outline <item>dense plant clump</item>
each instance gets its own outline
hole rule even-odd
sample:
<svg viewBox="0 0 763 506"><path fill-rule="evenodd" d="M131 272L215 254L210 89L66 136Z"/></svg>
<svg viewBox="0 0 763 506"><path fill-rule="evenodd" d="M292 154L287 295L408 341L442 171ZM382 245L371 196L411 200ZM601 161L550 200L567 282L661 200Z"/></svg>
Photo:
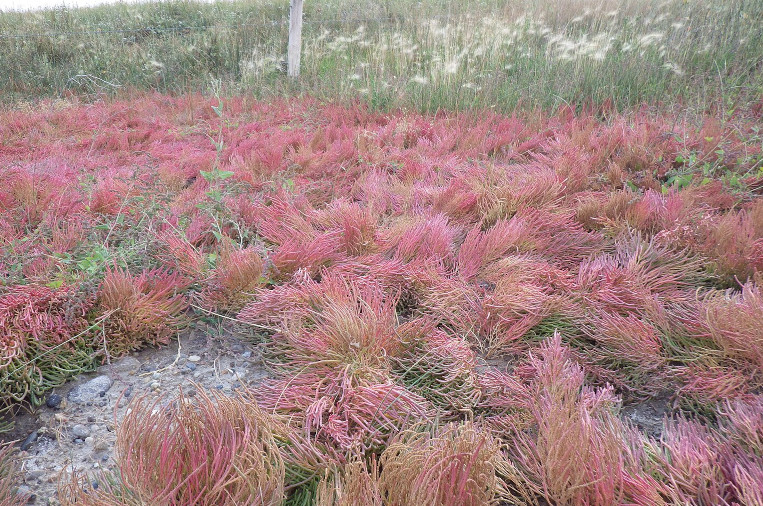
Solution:
<svg viewBox="0 0 763 506"><path fill-rule="evenodd" d="M243 399L230 399L220 394L210 398L203 395L195 402L181 395L165 405L137 400L122 422L118 433L117 459L120 464L118 478L105 474L101 478L102 486L95 487L74 475L63 491L65 496L64 503L101 505L112 504L190 505L247 504L277 505L282 502L285 468L273 431L271 417Z"/></svg>
<svg viewBox="0 0 763 506"><path fill-rule="evenodd" d="M45 391L61 384L71 376L90 367L93 362L90 352L93 348L88 335L89 323L86 317L91 302L77 294L75 288L61 286L56 289L34 283L27 285L13 285L0 296L0 329L2 356L0 364L0 410L5 411L13 408L16 403L28 400L34 404L39 403Z"/></svg>
<svg viewBox="0 0 763 506"><path fill-rule="evenodd" d="M763 483L763 340L759 324L763 316L763 155L756 116L739 112L722 124L708 117L699 125L644 110L608 118L562 109L554 114L385 114L306 99L265 103L238 96L218 103L196 96L141 95L137 99L89 104L61 100L32 110L10 109L0 112L0 369L3 406L39 402L44 390L101 361L147 345L162 345L202 312L233 318L262 330L269 378L242 398L222 396L135 401L117 436L118 475L93 479L75 476L63 484L61 495L73 504L690 504L758 504ZM665 402L668 416L657 434L625 415L646 402Z"/></svg>

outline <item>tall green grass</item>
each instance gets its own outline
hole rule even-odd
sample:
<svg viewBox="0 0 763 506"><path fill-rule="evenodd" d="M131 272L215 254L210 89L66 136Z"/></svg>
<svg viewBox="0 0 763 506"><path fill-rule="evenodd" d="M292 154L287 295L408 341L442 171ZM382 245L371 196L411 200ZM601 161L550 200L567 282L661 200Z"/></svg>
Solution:
<svg viewBox="0 0 763 506"><path fill-rule="evenodd" d="M727 110L759 98L763 85L763 0L688 1L614 0L531 1L467 0L456 2L441 0L331 0L306 2L301 79L289 83L283 70L288 34L288 0L256 0L206 4L183 0L170 2L0 14L0 92L4 100L81 93L111 93L125 88L156 89L163 92L208 91L211 83L222 83L229 91L248 91L260 96L309 93L327 99L361 98L375 107L409 107L421 110L480 108L512 109L520 105L551 108L566 104L610 103L621 110L647 102L704 110L711 108Z"/></svg>

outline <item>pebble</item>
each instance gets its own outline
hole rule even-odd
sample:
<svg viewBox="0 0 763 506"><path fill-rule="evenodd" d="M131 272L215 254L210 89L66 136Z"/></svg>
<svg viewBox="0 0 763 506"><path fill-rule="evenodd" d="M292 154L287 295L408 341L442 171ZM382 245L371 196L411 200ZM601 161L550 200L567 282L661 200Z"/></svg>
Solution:
<svg viewBox="0 0 763 506"><path fill-rule="evenodd" d="M251 350L246 350L242 355L243 358L250 358L252 354Z"/></svg>
<svg viewBox="0 0 763 506"><path fill-rule="evenodd" d="M93 437L91 436L87 436L84 441L87 446L93 446L95 441Z"/></svg>
<svg viewBox="0 0 763 506"><path fill-rule="evenodd" d="M140 362L136 358L127 356L113 363L102 366L99 370L103 372L109 372L113 374L130 374L138 371L141 366Z"/></svg>
<svg viewBox="0 0 763 506"><path fill-rule="evenodd" d="M90 430L85 426L81 424L77 424L72 427L72 433L73 435L83 439L89 436L90 434Z"/></svg>
<svg viewBox="0 0 763 506"><path fill-rule="evenodd" d="M161 378L161 374L158 372L154 372L152 375L152 379L157 380L159 380Z"/></svg>
<svg viewBox="0 0 763 506"><path fill-rule="evenodd" d="M98 441L94 446L94 450L97 451L105 451L108 449L108 445L106 442L102 441Z"/></svg>
<svg viewBox="0 0 763 506"><path fill-rule="evenodd" d="M152 364L146 363L145 363L140 366L140 371L143 372L152 372L157 370L157 366Z"/></svg>
<svg viewBox="0 0 763 506"><path fill-rule="evenodd" d="M38 479L45 475L46 471L42 469L35 469L37 470L32 470L27 472L27 476L32 479Z"/></svg>
<svg viewBox="0 0 763 506"><path fill-rule="evenodd" d="M97 432L101 429L100 428L97 424L92 424L90 427L91 433L93 432Z"/></svg>
<svg viewBox="0 0 763 506"><path fill-rule="evenodd" d="M201 357L197 355L192 355L190 356L189 356L188 360L193 363L194 362L199 362L201 359Z"/></svg>
<svg viewBox="0 0 763 506"><path fill-rule="evenodd" d="M58 394L52 393L47 397L46 404L48 408L54 409L58 408L60 405L62 400L62 396Z"/></svg>
<svg viewBox="0 0 763 506"><path fill-rule="evenodd" d="M185 365L188 370L193 371L195 370L197 366L196 364L192 362L189 362L185 364Z"/></svg>
<svg viewBox="0 0 763 506"><path fill-rule="evenodd" d="M90 423L94 423L96 420L97 419L93 416L91 415L87 417L87 421Z"/></svg>
<svg viewBox="0 0 763 506"><path fill-rule="evenodd" d="M156 390L158 390L159 389L161 385L160 382L156 381L153 381L150 385L151 389Z"/></svg>
<svg viewBox="0 0 763 506"><path fill-rule="evenodd" d="M68 396L69 400L76 403L83 404L96 400L97 398L105 396L105 394L111 387L113 382L107 375L101 375L83 384L76 386L69 392Z"/></svg>
<svg viewBox="0 0 763 506"><path fill-rule="evenodd" d="M38 431L36 430L29 434L24 440L20 446L21 451L26 451L31 448L33 444L37 441L38 437Z"/></svg>

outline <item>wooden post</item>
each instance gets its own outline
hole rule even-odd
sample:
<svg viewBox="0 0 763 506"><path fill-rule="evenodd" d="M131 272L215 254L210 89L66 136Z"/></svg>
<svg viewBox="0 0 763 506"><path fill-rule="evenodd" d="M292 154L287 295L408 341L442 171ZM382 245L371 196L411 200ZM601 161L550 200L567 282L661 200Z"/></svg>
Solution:
<svg viewBox="0 0 763 506"><path fill-rule="evenodd" d="M302 22L303 0L291 0L290 7L290 23L288 49L288 67L287 71L290 78L295 78L299 76L300 70L301 45L302 33Z"/></svg>

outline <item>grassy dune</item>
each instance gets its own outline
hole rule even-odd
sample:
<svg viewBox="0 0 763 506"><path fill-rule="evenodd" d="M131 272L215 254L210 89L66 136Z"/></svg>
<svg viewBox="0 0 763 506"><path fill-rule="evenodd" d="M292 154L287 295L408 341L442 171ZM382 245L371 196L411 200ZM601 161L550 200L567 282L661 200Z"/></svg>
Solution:
<svg viewBox="0 0 763 506"><path fill-rule="evenodd" d="M157 89L164 92L207 91L217 81L230 91L247 91L261 97L307 93L324 99L359 98L377 108L408 107L418 110L489 108L511 112L516 106L554 108L563 105L610 104L622 110L647 102L665 107L725 112L757 100L763 90L762 68L763 42L759 21L763 16L763 0L628 2L578 0L569 2L507 2L492 0L449 2L434 0L413 3L401 0L352 2L345 0L306 2L302 80L289 84L280 67L286 52L288 1L256 1L208 4L182 1L156 4L108 6L95 8L0 14L0 89L5 100L46 95L114 93L119 88Z"/></svg>

